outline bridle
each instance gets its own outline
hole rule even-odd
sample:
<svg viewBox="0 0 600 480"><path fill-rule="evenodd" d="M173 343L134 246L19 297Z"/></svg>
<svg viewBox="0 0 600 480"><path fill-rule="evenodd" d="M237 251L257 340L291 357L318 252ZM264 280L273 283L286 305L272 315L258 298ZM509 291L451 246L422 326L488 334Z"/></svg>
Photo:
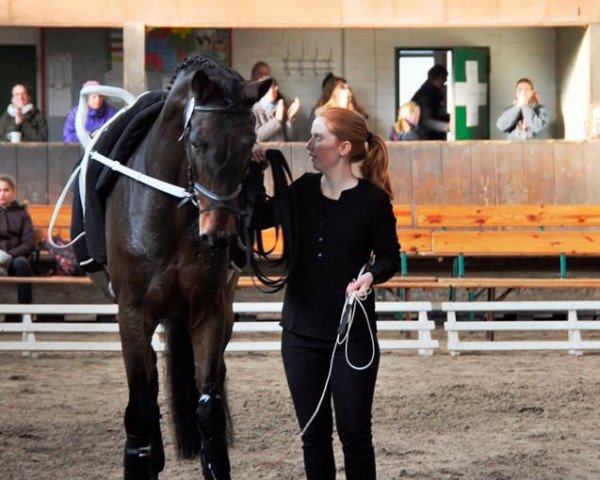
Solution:
<svg viewBox="0 0 600 480"><path fill-rule="evenodd" d="M230 203L240 195L243 187L241 182L233 193L222 195L211 190L196 180L196 176L192 160L188 157L188 174L189 184L188 191L190 194L189 200L199 209L199 213L202 214L214 210L227 210L233 212L237 217L244 215L244 212ZM247 107L208 105L196 105L194 97L192 97L186 106L184 120L184 129L183 133L179 139L181 141L186 139L191 128L191 118L195 112L201 112L225 114L252 115L252 109ZM201 208L197 197L203 197L211 201L205 208ZM180 205L187 202L184 200Z"/></svg>

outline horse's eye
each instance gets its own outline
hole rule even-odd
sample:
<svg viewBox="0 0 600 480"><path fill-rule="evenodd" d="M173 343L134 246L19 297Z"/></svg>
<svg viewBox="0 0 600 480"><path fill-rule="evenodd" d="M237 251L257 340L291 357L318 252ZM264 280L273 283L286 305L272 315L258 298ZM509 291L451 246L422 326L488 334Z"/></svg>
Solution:
<svg viewBox="0 0 600 480"><path fill-rule="evenodd" d="M195 150L198 150L203 149L201 150L206 150L207 145L206 142L199 140L197 141L193 141L191 142L192 146Z"/></svg>

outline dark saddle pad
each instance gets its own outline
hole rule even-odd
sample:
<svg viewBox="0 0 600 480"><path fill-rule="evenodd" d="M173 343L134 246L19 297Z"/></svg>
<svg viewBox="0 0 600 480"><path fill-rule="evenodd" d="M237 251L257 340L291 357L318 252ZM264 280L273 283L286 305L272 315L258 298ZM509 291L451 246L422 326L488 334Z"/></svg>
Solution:
<svg viewBox="0 0 600 480"><path fill-rule="evenodd" d="M79 266L86 272L94 272L102 269L106 262L105 215L105 201L120 174L89 158L86 177L85 215L81 204L78 184L75 183L73 193L73 210L71 226L71 239L85 231L85 237L73 246ZM155 91L143 95L105 130L97 141L94 150L110 159L126 164L153 125L161 111L167 95L167 91Z"/></svg>

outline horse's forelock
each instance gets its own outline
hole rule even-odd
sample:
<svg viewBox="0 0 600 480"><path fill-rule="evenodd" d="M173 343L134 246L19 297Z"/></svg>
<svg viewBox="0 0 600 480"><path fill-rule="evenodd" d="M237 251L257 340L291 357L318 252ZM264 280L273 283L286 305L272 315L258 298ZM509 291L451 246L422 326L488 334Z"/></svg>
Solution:
<svg viewBox="0 0 600 480"><path fill-rule="evenodd" d="M191 70L202 70L210 77L217 80L223 89L230 97L233 92L231 85L239 82L244 81L243 77L235 71L223 66L212 56L205 54L194 54L184 59L176 69L166 89L170 91L181 76L179 75L183 72L187 72Z"/></svg>

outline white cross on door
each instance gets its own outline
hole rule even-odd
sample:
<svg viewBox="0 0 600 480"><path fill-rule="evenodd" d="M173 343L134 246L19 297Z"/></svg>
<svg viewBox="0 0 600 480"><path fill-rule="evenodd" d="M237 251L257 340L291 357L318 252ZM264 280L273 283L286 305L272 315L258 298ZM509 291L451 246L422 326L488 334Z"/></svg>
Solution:
<svg viewBox="0 0 600 480"><path fill-rule="evenodd" d="M487 106L487 84L478 82L478 61L465 61L466 82L455 82L455 104L458 106L466 106L466 127L473 127L479 125L479 106Z"/></svg>

